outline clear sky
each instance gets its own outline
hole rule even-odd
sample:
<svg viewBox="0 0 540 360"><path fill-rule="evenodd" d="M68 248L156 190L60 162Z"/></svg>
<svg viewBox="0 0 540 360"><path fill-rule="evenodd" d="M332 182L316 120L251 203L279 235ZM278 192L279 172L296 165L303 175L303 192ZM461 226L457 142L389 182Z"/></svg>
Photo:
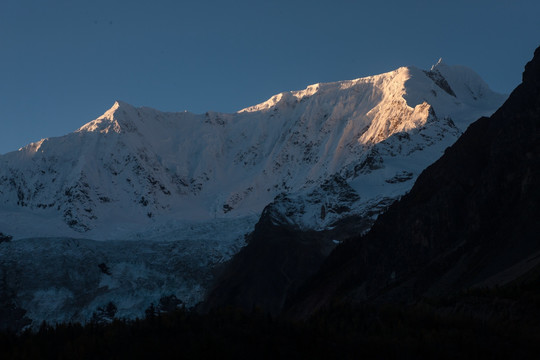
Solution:
<svg viewBox="0 0 540 360"><path fill-rule="evenodd" d="M449 64L465 65L477 71L494 90L508 94L520 81L523 68L540 42L540 1L532 0L358 1L250 0L246 1L116 0L0 0L0 153L11 151L42 138L66 134L101 115L118 99L139 106L147 106L166 111L191 111L200 114L208 110L231 112L264 101L275 93L301 89L312 83L351 79L386 72L402 66L411 65L427 69L441 57Z"/></svg>

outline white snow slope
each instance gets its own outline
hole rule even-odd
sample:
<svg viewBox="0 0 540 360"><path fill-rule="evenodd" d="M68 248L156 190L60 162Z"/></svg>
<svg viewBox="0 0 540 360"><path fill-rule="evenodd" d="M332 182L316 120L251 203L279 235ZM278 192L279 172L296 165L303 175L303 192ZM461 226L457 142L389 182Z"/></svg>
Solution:
<svg viewBox="0 0 540 360"><path fill-rule="evenodd" d="M216 240L211 247L200 245L201 253L212 251L219 253L218 258L227 259L243 244L243 234L250 231L265 206L271 203L277 220L304 229L324 229L342 217L352 214L373 214L410 189L417 175L443 153L473 120L492 114L507 96L495 93L470 69L460 66L448 66L440 61L427 72L413 67L403 67L389 73L353 80L311 85L304 90L279 93L263 103L229 114L211 112L199 115L187 112L167 113L144 107L140 108L118 101L101 117L62 137L45 139L0 157L0 232L14 236L12 246L29 238L72 238L102 240L134 240L159 242ZM121 309L127 317L139 313ZM340 194L339 186L346 186L346 195ZM333 180L338 186L328 186ZM22 306L31 306L27 300Z"/></svg>

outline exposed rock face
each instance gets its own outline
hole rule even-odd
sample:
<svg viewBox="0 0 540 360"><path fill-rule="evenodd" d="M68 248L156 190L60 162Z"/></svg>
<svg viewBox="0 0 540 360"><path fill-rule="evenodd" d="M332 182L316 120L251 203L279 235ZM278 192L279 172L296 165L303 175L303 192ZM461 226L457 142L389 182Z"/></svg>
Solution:
<svg viewBox="0 0 540 360"><path fill-rule="evenodd" d="M277 223L273 213L273 204L269 204L263 213L248 243L222 270L208 296L204 304L200 305L201 310L206 311L214 307L231 306L251 310L257 307L273 314L278 314L282 309L287 298L295 294L303 283L318 270L325 259L337 245L347 239L353 234L367 230L372 223L369 218L355 216L339 221L333 229L321 231L303 230L290 224Z"/></svg>
<svg viewBox="0 0 540 360"><path fill-rule="evenodd" d="M538 216L540 210L540 47L532 60L526 65L522 83L510 96L506 103L490 118L482 118L472 124L457 142L445 152L443 157L425 170L419 177L412 190L380 217L367 235L347 242L336 248L323 265L320 272L304 288L301 296L290 302L289 312L297 315L307 314L334 301L409 302L424 296L447 295L466 288L499 285L514 281L540 265L540 223Z"/></svg>

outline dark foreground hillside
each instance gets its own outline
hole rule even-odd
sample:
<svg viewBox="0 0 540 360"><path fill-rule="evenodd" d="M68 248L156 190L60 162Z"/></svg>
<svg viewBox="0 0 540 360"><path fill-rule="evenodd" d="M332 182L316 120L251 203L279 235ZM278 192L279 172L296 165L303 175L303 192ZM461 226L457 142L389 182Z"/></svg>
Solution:
<svg viewBox="0 0 540 360"><path fill-rule="evenodd" d="M149 315L145 320L127 321L116 320L109 324L92 323L85 326L70 324L54 326L42 325L38 332L19 335L0 333L0 359L7 359L219 359L225 358L244 359L481 359L536 359L540 351L540 326L538 312L540 308L540 283L536 282L529 287L484 290L449 298L427 301L412 306L334 305L304 321L277 319L256 311L250 313L229 309L203 314L182 310L163 315ZM475 313L475 307L485 309L490 308L491 314ZM533 307L537 312L528 312Z"/></svg>

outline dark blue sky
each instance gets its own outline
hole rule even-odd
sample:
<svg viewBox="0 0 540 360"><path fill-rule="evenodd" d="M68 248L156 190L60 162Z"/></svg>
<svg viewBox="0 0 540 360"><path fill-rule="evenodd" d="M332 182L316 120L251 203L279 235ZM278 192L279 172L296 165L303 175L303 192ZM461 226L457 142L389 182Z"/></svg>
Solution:
<svg viewBox="0 0 540 360"><path fill-rule="evenodd" d="M147 106L166 111L189 111L200 113L210 110L232 112L260 102L281 91L302 89L312 83L351 79L381 73L406 65L428 68L442 56L446 63L466 65L477 71L494 90L508 93L519 83L524 66L540 43L540 0L366 1L257 1L158 1L2 0L0 4L0 153L11 151L41 138L62 135L74 130L105 112L118 99L139 106Z"/></svg>

